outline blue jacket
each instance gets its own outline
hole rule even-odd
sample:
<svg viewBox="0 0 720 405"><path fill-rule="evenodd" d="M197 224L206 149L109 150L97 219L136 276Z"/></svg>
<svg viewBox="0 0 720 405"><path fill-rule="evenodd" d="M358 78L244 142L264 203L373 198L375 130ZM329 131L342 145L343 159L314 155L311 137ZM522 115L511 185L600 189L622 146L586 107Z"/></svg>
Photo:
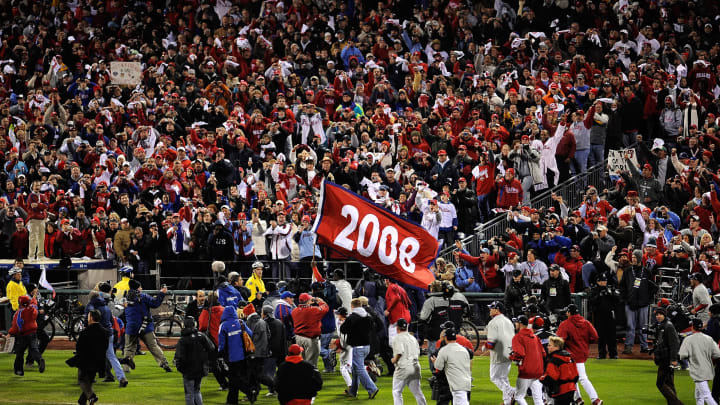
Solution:
<svg viewBox="0 0 720 405"><path fill-rule="evenodd" d="M313 252L316 258L321 258L320 248L315 246L315 233L311 231L306 230L301 232L296 232L293 236L299 247L299 258L308 258L313 256Z"/></svg>
<svg viewBox="0 0 720 405"><path fill-rule="evenodd" d="M101 313L102 317L100 322L102 326L109 330L113 330L113 317L111 309L107 305L105 299L98 296L92 298L85 308L85 314L86 314L93 310L97 310Z"/></svg>
<svg viewBox="0 0 720 405"><path fill-rule="evenodd" d="M457 286L461 288L466 292L482 292L482 286L476 281L478 280L477 276L473 270L464 266L457 268L455 272L455 282ZM475 279L471 283L467 280L471 278Z"/></svg>
<svg viewBox="0 0 720 405"><path fill-rule="evenodd" d="M243 343L242 332L244 330L252 337L252 330L243 322L238 319L237 314L237 308L230 306L225 308L221 317L221 322L218 335L218 352L224 355L229 362L237 362L245 359L245 351Z"/></svg>
<svg viewBox="0 0 720 405"><path fill-rule="evenodd" d="M225 307L231 306L237 308L239 302L244 301L243 297L238 290L228 283L226 281L218 290L218 300L220 304Z"/></svg>
<svg viewBox="0 0 720 405"><path fill-rule="evenodd" d="M125 310L126 322L126 334L131 335L135 335L139 334L140 328L143 322L143 318L147 317L150 319L145 329L145 333L154 332L154 324L150 313L150 309L159 307L163 302L165 295L160 291L157 296L153 298L149 294L142 293L134 303L129 302Z"/></svg>

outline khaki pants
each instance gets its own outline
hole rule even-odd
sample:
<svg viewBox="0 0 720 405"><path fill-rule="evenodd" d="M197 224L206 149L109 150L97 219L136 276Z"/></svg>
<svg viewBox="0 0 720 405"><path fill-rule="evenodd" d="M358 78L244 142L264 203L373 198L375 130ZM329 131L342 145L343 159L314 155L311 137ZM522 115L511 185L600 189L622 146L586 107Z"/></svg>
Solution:
<svg viewBox="0 0 720 405"><path fill-rule="evenodd" d="M168 365L167 360L157 343L155 336L153 332L149 332L141 335L130 335L126 334L126 339L124 351L125 357L132 359L134 358L137 346L138 339L142 340L155 359L159 366L163 367Z"/></svg>
<svg viewBox="0 0 720 405"><path fill-rule="evenodd" d="M44 245L45 227L45 220L37 219L31 219L28 221L29 243L29 252L28 259L32 260L36 259L41 260L45 259Z"/></svg>
<svg viewBox="0 0 720 405"><path fill-rule="evenodd" d="M309 362L314 366L317 367L318 360L320 352L320 341L319 337L312 338L296 335L296 343L304 349L303 354L302 352L303 359Z"/></svg>

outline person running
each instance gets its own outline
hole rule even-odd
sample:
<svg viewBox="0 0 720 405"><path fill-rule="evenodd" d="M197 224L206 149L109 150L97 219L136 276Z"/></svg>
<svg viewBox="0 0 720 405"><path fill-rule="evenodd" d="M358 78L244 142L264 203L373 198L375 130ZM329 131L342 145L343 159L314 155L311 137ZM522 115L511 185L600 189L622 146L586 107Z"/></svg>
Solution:
<svg viewBox="0 0 720 405"><path fill-rule="evenodd" d="M710 336L703 333L703 321L699 318L693 318L692 323L693 333L684 339L679 350L679 356L680 360L689 360L689 372L690 378L695 382L695 398L698 405L706 404L711 405L717 405L711 394L708 381L713 380L715 372L713 362L720 357L720 349Z"/></svg>
<svg viewBox="0 0 720 405"><path fill-rule="evenodd" d="M585 363L589 355L589 347L590 343L595 343L598 339L598 334L592 324L580 315L578 307L574 304L570 304L566 309L566 315L568 318L560 324L556 335L563 338L568 351L571 353L573 360L576 364L579 377L579 382L590 398L593 405L602 405L603 401L597 397L598 395L586 372ZM575 394L576 404L584 404L578 387Z"/></svg>
<svg viewBox="0 0 720 405"><path fill-rule="evenodd" d="M427 403L424 395L421 389L421 368L419 363L420 349L417 339L412 335L407 332L408 326L408 321L402 318L397 320L398 333L393 342L393 357L391 361L395 366L395 370L393 374L393 386L392 390L394 405L403 405L404 402L402 393L405 386L408 386L418 405L426 405Z"/></svg>
<svg viewBox="0 0 720 405"><path fill-rule="evenodd" d="M253 331L242 321L238 319L237 309L233 306L226 306L222 315L220 328L218 334L218 352L226 362L228 367L228 377L229 383L226 404L234 405L238 405L238 395L241 390L248 398L250 403L254 403L257 397L257 392L251 390L246 378L247 360L249 356L244 344L243 334L247 333L251 339Z"/></svg>
<svg viewBox="0 0 720 405"><path fill-rule="evenodd" d="M504 304L499 301L494 301L489 306L491 319L487 326L487 342L485 346L490 353L490 379L501 391L503 395L503 404L507 405L513 402L514 388L510 385L509 378L509 374L512 364L509 358L511 352L512 342L515 331L512 321L503 314L504 308Z"/></svg>
<svg viewBox="0 0 720 405"><path fill-rule="evenodd" d="M370 335L374 332L372 326L372 322L366 310L362 307L362 303L360 299L356 298L351 301L352 312L347 318L340 327L340 332L347 336L347 345L352 346L352 383L349 389L345 391L346 395L353 397L357 397L357 393L360 383L367 390L369 399L374 399L379 390L368 374L365 365L365 361L370 349Z"/></svg>
<svg viewBox="0 0 720 405"><path fill-rule="evenodd" d="M129 282L130 289L126 295L127 302L127 306L125 310L126 322L125 335L126 339L125 344L125 357L119 362L122 364L127 364L131 369L135 368L134 358L139 340L142 340L155 359L159 366L167 372L172 372L164 355L157 342L154 332L154 323L150 311L151 308L158 308L162 303L167 292L167 288L163 287L158 295L154 298L142 292L142 287L139 281L132 279Z"/></svg>
<svg viewBox="0 0 720 405"><path fill-rule="evenodd" d="M469 395L472 386L471 363L470 354L466 348L457 343L455 328L447 328L441 336L442 341L445 345L440 349L436 357L432 359L436 370L444 372L448 383L453 405L469 405Z"/></svg>
<svg viewBox="0 0 720 405"><path fill-rule="evenodd" d="M39 352L37 334L37 324L36 320L38 315L37 302L26 295L23 295L18 298L18 308L13 317L12 325L9 331L10 335L15 337L14 351L15 351L14 373L19 376L24 376L23 365L24 361L25 349L29 350L29 357L38 364L38 371L42 374L45 370L45 361Z"/></svg>
<svg viewBox="0 0 720 405"><path fill-rule="evenodd" d="M510 355L510 360L515 361L518 365L518 376L516 385L514 398L515 402L521 405L527 405L525 398L528 389L531 389L532 393L533 401L536 405L544 404L541 387L537 380L543 375L544 369L544 365L545 351L539 339L533 332L532 326L529 326L529 320L525 315L521 315L515 321L515 326L518 332L512 339L512 351Z"/></svg>
<svg viewBox="0 0 720 405"><path fill-rule="evenodd" d="M106 305L109 301L112 288L109 283L103 282L98 285L98 291L91 291L90 300L86 308L86 313L96 310L100 312L101 316L100 324L107 330L112 331L113 327L113 317L111 309ZM128 381L120 363L116 355L114 345L114 337L111 332L108 338L109 342L106 352L106 358L113 370L121 388L128 386ZM107 371L104 382L114 382L113 376Z"/></svg>

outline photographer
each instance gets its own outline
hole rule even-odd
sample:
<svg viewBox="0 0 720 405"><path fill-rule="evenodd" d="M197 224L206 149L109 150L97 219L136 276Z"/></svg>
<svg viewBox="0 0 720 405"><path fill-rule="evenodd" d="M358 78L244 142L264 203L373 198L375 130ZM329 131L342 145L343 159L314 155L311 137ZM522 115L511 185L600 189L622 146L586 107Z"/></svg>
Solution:
<svg viewBox="0 0 720 405"><path fill-rule="evenodd" d="M467 299L462 293L456 291L449 282L442 282L437 280L430 284L428 297L425 301L418 317L418 320L425 323L424 341L427 343L429 357L431 356L436 343L439 338L441 330L441 326L447 321L451 321L456 325L460 324L464 315L469 311L469 305ZM430 367L432 370L432 361L430 361Z"/></svg>
<svg viewBox="0 0 720 405"><path fill-rule="evenodd" d="M622 301L625 305L625 310L627 322L627 327L625 339L625 347L622 354L632 354L632 350L634 343L636 330L639 330L648 323L648 308L657 287L652 281L652 275L642 264L642 252L636 249L631 256L631 268L627 269L622 276L619 286ZM641 353L648 353L647 334L641 331L639 338L641 346Z"/></svg>
<svg viewBox="0 0 720 405"><path fill-rule="evenodd" d="M678 334L673 324L667 319L665 308L659 307L654 310L656 322L655 326L655 344L653 349L654 361L658 368L656 386L667 401L668 404L682 404L682 402L678 399L674 383L674 375L675 367L678 367L679 353L678 355L680 344Z"/></svg>
<svg viewBox="0 0 720 405"><path fill-rule="evenodd" d="M588 299L591 313L593 314L594 326L599 335L598 340L598 359L605 359L607 355L611 359L618 359L617 350L616 323L615 312L620 301L620 293L613 285L609 285L609 278L607 273L600 273L596 279L596 283L590 291Z"/></svg>
<svg viewBox="0 0 720 405"><path fill-rule="evenodd" d="M554 264L550 266L549 273L549 277L542 286L541 291L541 300L549 314L563 315L565 311L564 310L571 302L571 294L569 284L561 275L561 270L560 266Z"/></svg>

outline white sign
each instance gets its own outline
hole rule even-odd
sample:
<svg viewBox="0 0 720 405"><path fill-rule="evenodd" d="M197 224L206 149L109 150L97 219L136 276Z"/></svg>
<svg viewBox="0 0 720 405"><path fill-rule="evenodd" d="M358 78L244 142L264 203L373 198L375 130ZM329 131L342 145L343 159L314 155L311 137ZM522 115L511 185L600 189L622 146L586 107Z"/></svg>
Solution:
<svg viewBox="0 0 720 405"><path fill-rule="evenodd" d="M630 154L630 160L634 163L635 167L639 169L636 154L634 149L628 148L629 149L615 150L609 150L608 159L608 163L609 169L611 173L615 173L619 170L624 171L629 171L629 166L625 158L626 151Z"/></svg>
<svg viewBox="0 0 720 405"><path fill-rule="evenodd" d="M142 68L140 62L111 62L110 65L111 77L111 81L113 84L124 85L136 85L140 84L142 77Z"/></svg>

